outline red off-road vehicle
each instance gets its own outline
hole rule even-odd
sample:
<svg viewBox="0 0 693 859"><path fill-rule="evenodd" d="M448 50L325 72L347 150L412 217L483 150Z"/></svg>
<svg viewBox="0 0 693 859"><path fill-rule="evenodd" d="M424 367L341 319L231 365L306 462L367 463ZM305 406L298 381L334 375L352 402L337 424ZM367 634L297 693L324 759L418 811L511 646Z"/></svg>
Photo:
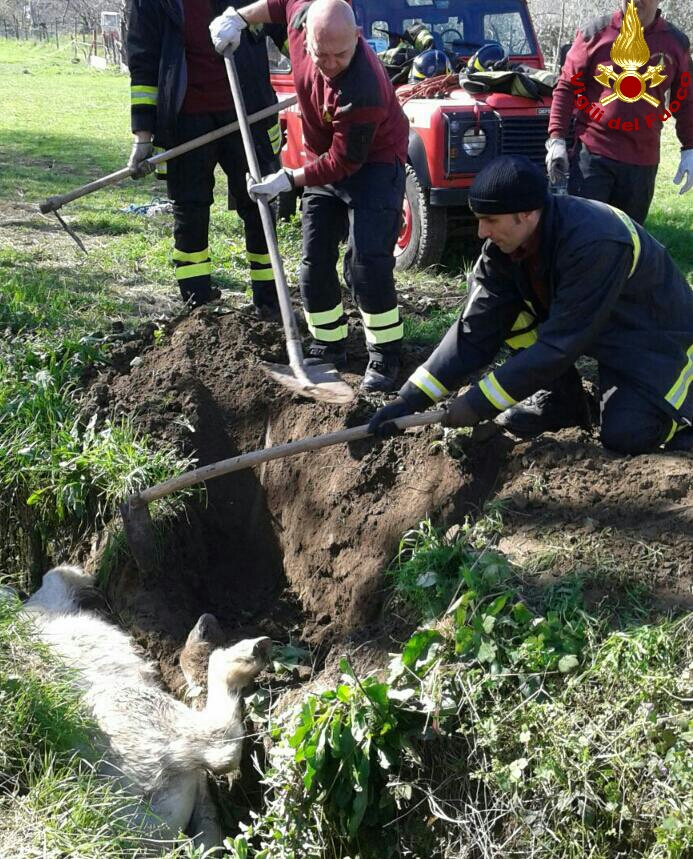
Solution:
<svg viewBox="0 0 693 859"><path fill-rule="evenodd" d="M476 173L493 157L506 153L524 154L543 166L551 97L526 98L495 91L471 94L453 78L428 80L427 86L394 83L410 125L407 177L402 226L396 249L398 268L424 267L439 262L450 231L469 225L468 190ZM525 0L351 0L357 21L372 48L380 53L391 47L394 41L417 23L424 23L433 35L436 48L446 52L457 70L466 68L468 59L483 45L495 41L504 47L510 63L541 69L545 66ZM299 110L296 105L281 114L287 135L281 158L287 167L297 168L306 163ZM272 82L279 95L294 93L289 61L277 52L271 51ZM293 208L295 201L285 199L280 206Z"/></svg>

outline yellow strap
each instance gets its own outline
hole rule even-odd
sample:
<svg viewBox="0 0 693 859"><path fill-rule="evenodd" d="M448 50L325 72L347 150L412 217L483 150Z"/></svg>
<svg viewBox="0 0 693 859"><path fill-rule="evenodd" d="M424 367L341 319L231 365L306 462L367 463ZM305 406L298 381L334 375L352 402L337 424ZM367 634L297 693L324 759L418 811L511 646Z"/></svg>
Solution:
<svg viewBox="0 0 693 859"><path fill-rule="evenodd" d="M266 269L250 269L250 277L251 281L269 281L274 280L274 274L273 269L270 268Z"/></svg>
<svg viewBox="0 0 693 859"><path fill-rule="evenodd" d="M177 267L175 273L177 280L185 280L194 277L206 275L211 275L211 262L205 262L196 264L186 265Z"/></svg>
<svg viewBox="0 0 693 859"><path fill-rule="evenodd" d="M334 342L346 339L348 332L348 326L345 324L332 329L319 328L309 324L308 327L309 331L315 340L321 342Z"/></svg>
<svg viewBox="0 0 693 859"><path fill-rule="evenodd" d="M663 443L665 444L671 440L679 429L683 429L685 425L679 426L676 421L672 421L672 426L666 438Z"/></svg>
<svg viewBox="0 0 693 859"><path fill-rule="evenodd" d="M675 409L680 409L686 399L690 387L693 380L693 345L687 350L687 361L683 369L670 389L665 396L665 400L671 404Z"/></svg>
<svg viewBox="0 0 693 859"><path fill-rule="evenodd" d="M209 248L207 247L200 251L194 252L185 252L176 248L173 252L173 257L174 261L193 263L197 263L209 261Z"/></svg>
<svg viewBox="0 0 693 859"><path fill-rule="evenodd" d="M403 338L403 324L387 328L374 330L367 327L365 329L366 340L368 344L382 344L399 340Z"/></svg>
<svg viewBox="0 0 693 859"><path fill-rule="evenodd" d="M158 93L158 87L154 86L136 85L131 85L130 92L131 106L140 105L156 106Z"/></svg>
<svg viewBox="0 0 693 859"><path fill-rule="evenodd" d="M626 213L615 207L607 204L614 214L617 215L629 231L633 247L633 262L629 274L629 278L633 274L638 263L641 251L641 244L639 236L635 227L631 219Z"/></svg>
<svg viewBox="0 0 693 859"><path fill-rule="evenodd" d="M527 311L521 311L513 324L510 337L506 339L507 345L515 349L527 348L538 340L537 321L535 316Z"/></svg>
<svg viewBox="0 0 693 859"><path fill-rule="evenodd" d="M399 307L384 312L375 314L360 310L364 323L367 327L374 328L381 328L387 326L396 324L400 321L399 312Z"/></svg>
<svg viewBox="0 0 693 859"><path fill-rule="evenodd" d="M479 386L481 391L496 409L503 411L517 403L502 387L499 383L493 372L486 376L480 381Z"/></svg>
<svg viewBox="0 0 693 859"><path fill-rule="evenodd" d="M450 393L447 388L428 371L423 366L419 366L408 380L417 387L429 397L434 403L446 396Z"/></svg>
<svg viewBox="0 0 693 859"><path fill-rule="evenodd" d="M308 325L320 326L329 324L340 320L344 313L342 301L332 309L320 312L309 312L304 309L304 315Z"/></svg>
<svg viewBox="0 0 693 859"><path fill-rule="evenodd" d="M270 265L271 261L269 253L262 254L256 253L247 252L246 256L249 262L253 262L264 265Z"/></svg>

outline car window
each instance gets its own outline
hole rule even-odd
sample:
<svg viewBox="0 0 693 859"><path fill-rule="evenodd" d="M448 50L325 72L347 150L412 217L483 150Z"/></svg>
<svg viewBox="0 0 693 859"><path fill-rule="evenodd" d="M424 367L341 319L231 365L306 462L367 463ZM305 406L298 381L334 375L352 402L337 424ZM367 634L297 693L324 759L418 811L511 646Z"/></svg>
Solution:
<svg viewBox="0 0 693 859"><path fill-rule="evenodd" d="M272 74L288 74L291 70L291 64L289 60L279 49L273 40L268 36L266 40L270 72Z"/></svg>
<svg viewBox="0 0 693 859"><path fill-rule="evenodd" d="M529 43L522 16L517 12L505 12L484 15L484 36L486 40L496 41L503 45L510 55L526 55L534 53Z"/></svg>

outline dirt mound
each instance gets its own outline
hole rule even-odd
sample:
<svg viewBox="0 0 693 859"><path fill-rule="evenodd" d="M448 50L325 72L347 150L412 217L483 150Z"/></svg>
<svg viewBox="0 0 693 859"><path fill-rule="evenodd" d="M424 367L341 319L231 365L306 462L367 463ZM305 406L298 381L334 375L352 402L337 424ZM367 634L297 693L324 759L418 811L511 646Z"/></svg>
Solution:
<svg viewBox="0 0 693 859"><path fill-rule="evenodd" d="M689 456L661 455L625 459L609 455L590 434L567 432L520 445L505 436L467 440L463 459L450 458L435 441L441 430L427 429L383 443L333 447L209 481L206 502L193 503L168 540L161 572L145 581L131 568L110 583L113 606L147 636L148 645L168 662L201 612L212 611L230 635L268 634L283 640L292 635L317 646L354 633L374 632L384 586L383 571L395 554L402 534L428 515L442 525L450 525L494 496L503 504L505 528L501 549L557 573L580 566L599 573L598 545L605 537L626 578L631 570L681 601L690 596L693 549L693 482ZM293 396L263 375L258 360L286 361L280 327L263 324L238 311L218 313L202 308L171 323L162 337L151 325L113 350L113 366L90 386L93 407L105 415L112 410L132 417L153 438L168 439L203 465L248 451L363 423L380 401L361 397L348 406L327 406ZM344 378L356 388L367 359L360 332L350 338L355 348ZM414 346L406 350L403 377L426 356Z"/></svg>
<svg viewBox="0 0 693 859"><path fill-rule="evenodd" d="M506 507L504 535L500 548L524 561L533 561L539 571L549 566L555 576L567 569L582 569L598 576L601 570L619 574L625 584L634 580L659 593L664 601L693 608L693 457L687 454L662 453L626 458L610 454L588 433L568 430L516 446L496 495Z"/></svg>
<svg viewBox="0 0 693 859"><path fill-rule="evenodd" d="M109 590L115 608L150 636L156 632L179 643L202 611L212 611L228 631L275 634L294 626L302 638L316 644L362 628L377 616L383 583L382 572L395 553L402 533L428 515L451 522L469 500L461 490L465 483L459 465L431 444L436 432L429 429L383 444L340 445L209 481L205 503L191 503L187 517L170 537L162 572L144 582L133 570L125 571ZM163 337L146 328L113 351L113 366L90 386L92 403L105 416L110 410L133 417L141 429L155 438L167 438L203 465L255 449L326 433L363 422L377 405L362 398L345 407L328 406L295 397L272 382L257 365L259 360L286 361L281 330L235 311L220 314L203 308L177 321ZM344 378L357 387L367 359L362 345L355 352ZM414 349L406 358L413 367L422 356Z"/></svg>

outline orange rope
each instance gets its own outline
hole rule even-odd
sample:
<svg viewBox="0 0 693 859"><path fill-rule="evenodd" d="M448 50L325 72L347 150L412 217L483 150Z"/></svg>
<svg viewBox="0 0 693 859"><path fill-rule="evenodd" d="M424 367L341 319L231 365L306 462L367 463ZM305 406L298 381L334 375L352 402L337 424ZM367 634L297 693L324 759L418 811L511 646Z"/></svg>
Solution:
<svg viewBox="0 0 693 859"><path fill-rule="evenodd" d="M414 84L410 92L400 101L402 105L411 99L416 98L428 98L443 97L449 94L453 90L459 87L459 77L457 73L441 75L427 79L418 83Z"/></svg>

